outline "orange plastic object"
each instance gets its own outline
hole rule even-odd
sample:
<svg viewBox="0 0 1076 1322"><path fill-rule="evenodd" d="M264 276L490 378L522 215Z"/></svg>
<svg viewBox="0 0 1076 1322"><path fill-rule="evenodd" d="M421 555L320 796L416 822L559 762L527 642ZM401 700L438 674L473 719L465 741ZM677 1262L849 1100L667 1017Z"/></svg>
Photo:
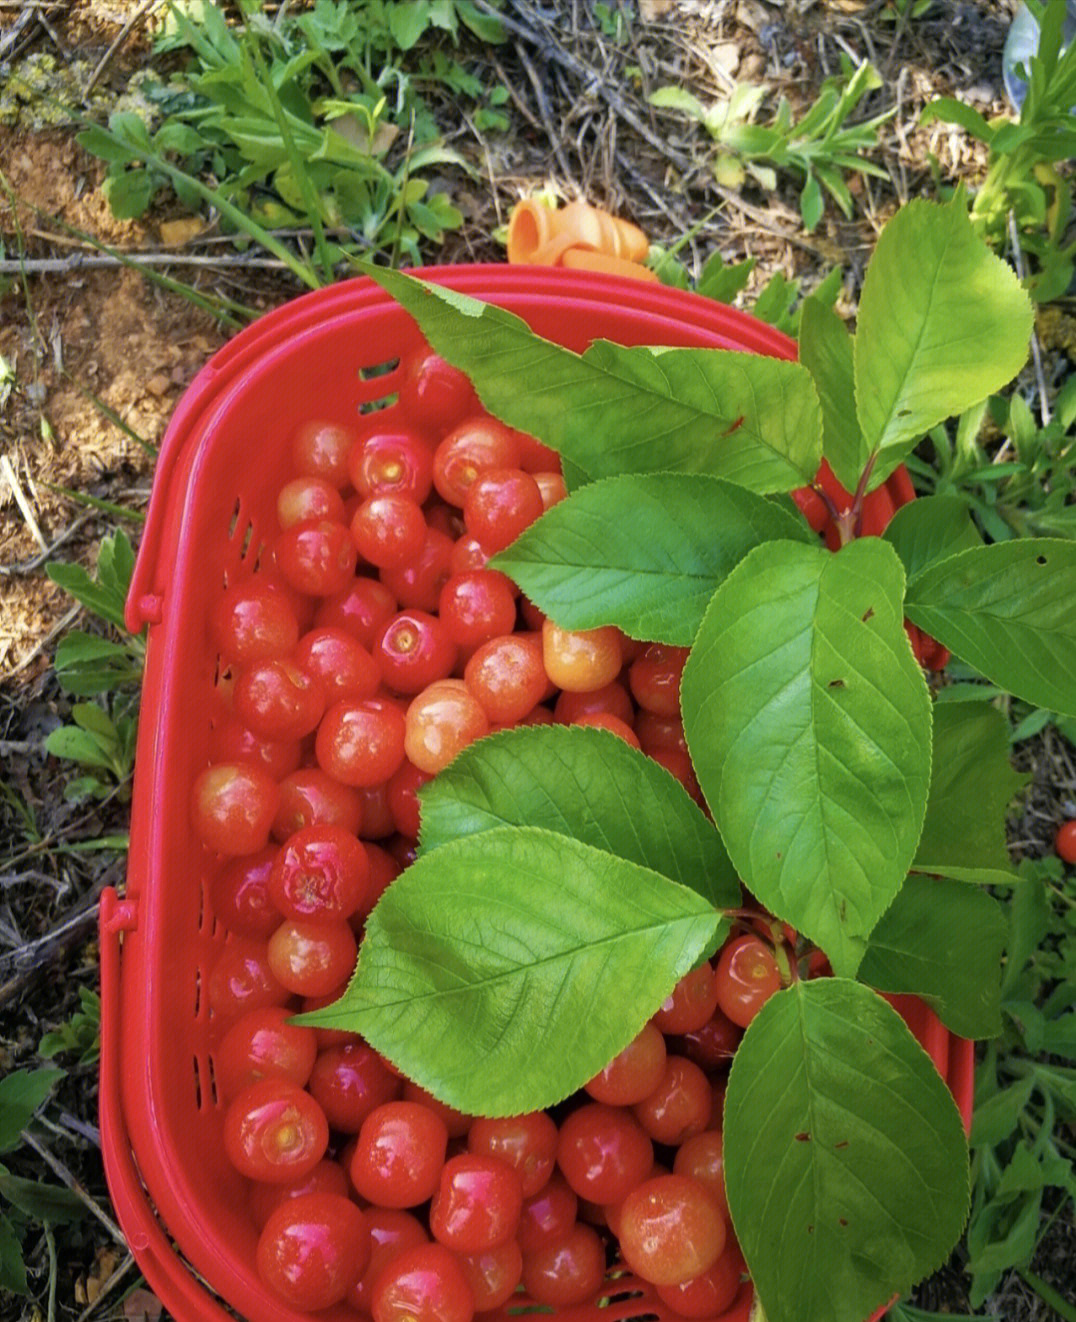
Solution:
<svg viewBox="0 0 1076 1322"><path fill-rule="evenodd" d="M636 262L599 251L574 247L566 249L562 255L561 263L565 268L585 270L654 282L658 282L658 276L653 270Z"/></svg>
<svg viewBox="0 0 1076 1322"><path fill-rule="evenodd" d="M508 236L508 259L510 263L551 266L560 265L643 279L655 279L653 273L641 266L649 250L648 238L640 228L579 200L556 210L534 199L524 199L516 205L510 218Z"/></svg>
<svg viewBox="0 0 1076 1322"><path fill-rule="evenodd" d="M311 1318L271 1298L253 1266L257 1233L247 1210L245 1186L223 1157L223 1106L217 1090L215 1062L220 1034L206 997L207 978L229 938L213 912L214 863L193 837L188 818L189 785L207 761L212 726L224 710L216 678L218 661L206 620L229 583L250 575L276 525L276 493L291 471L290 436L311 414L345 423L382 404L386 427L403 416L395 398L400 360L421 343L415 322L378 287L364 278L331 286L276 309L240 333L204 366L179 403L162 446L147 520L126 608L128 628L148 634L125 898L107 888L100 904L102 1027L100 1093L101 1143L112 1200L132 1251L154 1292L177 1322L308 1322ZM526 320L538 334L581 353L596 337L633 345L727 348L792 359L795 344L776 330L713 300L657 285L562 269L502 265L423 269L423 278L503 306ZM966 1123L970 1123L973 1045L948 1033L924 1003L901 999L897 1004L953 1091ZM623 1322L643 1316L674 1322L653 1289L629 1275L611 1274L593 1301L559 1312L548 1322ZM747 1322L752 1292L746 1284L720 1322ZM342 1305L318 1314L319 1322L356 1322L357 1313ZM515 1295L509 1306L488 1315L492 1322L504 1322L528 1300ZM894 504L912 496L890 479Z"/></svg>

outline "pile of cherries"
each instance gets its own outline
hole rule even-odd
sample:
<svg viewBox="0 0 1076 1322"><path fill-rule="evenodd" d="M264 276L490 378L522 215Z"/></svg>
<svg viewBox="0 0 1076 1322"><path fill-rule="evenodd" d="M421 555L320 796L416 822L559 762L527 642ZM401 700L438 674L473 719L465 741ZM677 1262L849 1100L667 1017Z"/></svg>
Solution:
<svg viewBox="0 0 1076 1322"><path fill-rule="evenodd" d="M367 415L354 426L311 420L292 437L293 475L278 492L278 526L254 572L226 588L210 620L220 659L220 713L212 728L209 764L192 787L192 824L215 861L211 908L230 934L206 988L218 1035L213 1060L228 1159L248 1181L260 1277L282 1302L312 1312L343 1303L378 1322L463 1322L504 1305L521 1286L534 1302L557 1307L594 1301L617 1260L654 1286L667 1307L686 1318L716 1317L740 1291L743 1262L728 1224L723 1177L723 1079L744 1027L781 982L772 947L748 931L732 937L715 959L686 976L640 1034L581 1092L551 1111L498 1119L468 1117L436 1101L353 1033L290 1024L291 1015L335 1001L351 976L366 917L387 885L413 857L419 824L417 790L471 741L508 726L554 722L602 726L658 760L698 798L680 719L679 684L687 649L634 643L612 627L572 633L552 624L486 561L566 493L555 453L485 414L465 378L424 346L401 365L398 409Z"/></svg>

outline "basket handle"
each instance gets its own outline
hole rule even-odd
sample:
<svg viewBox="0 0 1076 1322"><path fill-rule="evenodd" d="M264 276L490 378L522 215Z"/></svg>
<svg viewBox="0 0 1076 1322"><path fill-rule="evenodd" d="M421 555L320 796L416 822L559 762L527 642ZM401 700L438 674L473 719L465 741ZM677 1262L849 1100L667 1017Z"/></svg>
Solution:
<svg viewBox="0 0 1076 1322"><path fill-rule="evenodd" d="M101 1145L110 1197L129 1247L152 1290L179 1322L233 1322L233 1318L206 1293L174 1250L155 1215L135 1163L122 1105L122 1034L120 1004L121 934L136 927L137 904L120 898L114 887L106 887L101 895L99 915L101 994L101 1041L99 1103Z"/></svg>

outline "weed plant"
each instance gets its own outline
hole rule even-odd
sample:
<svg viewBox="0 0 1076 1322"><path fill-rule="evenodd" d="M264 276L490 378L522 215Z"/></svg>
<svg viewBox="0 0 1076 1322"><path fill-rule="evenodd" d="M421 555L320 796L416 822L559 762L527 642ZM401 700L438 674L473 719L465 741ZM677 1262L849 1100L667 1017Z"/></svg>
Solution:
<svg viewBox="0 0 1076 1322"><path fill-rule="evenodd" d="M446 166L470 172L467 160L444 142L423 92L434 85L467 103L477 131L505 128L506 88L488 87L440 46L418 53L419 41L439 32L457 42L462 27L488 43L500 40L500 25L465 0L420 4L319 0L305 13L279 6L272 20L259 0L243 0L244 25L233 30L215 0L174 0L155 48L156 55L179 54L186 63L165 82L150 77L141 88L156 116L150 125L132 110L112 115L106 131L95 125L79 135L82 146L110 163L106 192L115 216L138 217L169 187L193 211L205 201L220 201L224 226L244 230L235 210L266 231L312 227L323 277L328 279L344 252L362 250L419 262L421 241L439 244L463 219L446 194L433 187L432 173Z"/></svg>
<svg viewBox="0 0 1076 1322"><path fill-rule="evenodd" d="M1028 90L1017 120L1004 117L988 121L972 107L952 97L937 98L926 107L921 118L925 124L939 120L957 124L989 147L988 171L974 198L970 216L978 231L997 249L1005 248L1014 229L1023 248L1033 257L1035 267L1026 285L1037 302L1047 302L1064 294L1071 284L1076 266L1076 237L1071 236L1072 184L1066 165L1076 154L1076 42L1066 48L1062 42L1067 0L1049 0L1045 5L1032 0L1033 11L1040 20L1040 45L1025 69Z"/></svg>
<svg viewBox="0 0 1076 1322"><path fill-rule="evenodd" d="M29 1233L37 1226L43 1227L50 1259L50 1278L55 1282L57 1266L53 1227L81 1219L85 1214L84 1204L71 1191L61 1186L20 1177L0 1162L0 1289L22 1297L28 1294L24 1245ZM0 1082L0 1156L17 1153L24 1143L23 1134L64 1072L54 1068L11 1071Z"/></svg>
<svg viewBox="0 0 1076 1322"><path fill-rule="evenodd" d="M780 98L774 118L766 126L755 122L768 94L765 86L745 82L737 84L729 98L706 108L686 89L670 86L657 89L649 99L656 107L678 110L702 124L717 145L712 169L718 183L738 190L749 176L767 192L776 190L779 171L788 171L801 181L799 204L804 226L809 232L815 230L823 215L827 192L847 218L853 215L854 203L844 175L849 171L885 178L887 172L864 154L877 148L879 127L893 114L892 110L858 123L849 123L863 98L883 85L878 72L866 61L854 67L844 56L842 72L826 80L816 100L799 120L794 119L788 98Z"/></svg>
<svg viewBox="0 0 1076 1322"><path fill-rule="evenodd" d="M1017 536L1076 537L1076 378L1070 377L1055 398L1049 422L1037 422L1024 397L1017 391L1006 397L994 396L961 415L954 429L943 426L932 429L919 452L907 462L921 491L932 494L956 496L965 503L982 531L993 541L1005 541Z"/></svg>

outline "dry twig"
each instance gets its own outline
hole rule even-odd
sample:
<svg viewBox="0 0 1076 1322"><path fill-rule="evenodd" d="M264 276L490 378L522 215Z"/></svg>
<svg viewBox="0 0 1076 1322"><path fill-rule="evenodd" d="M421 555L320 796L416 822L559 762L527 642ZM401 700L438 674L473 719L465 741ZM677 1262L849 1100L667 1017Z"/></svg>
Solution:
<svg viewBox="0 0 1076 1322"><path fill-rule="evenodd" d="M88 98L91 92L117 51L123 44L131 32L156 5L160 3L160 0L143 0L141 7L127 20L90 75L83 90L83 99Z"/></svg>
<svg viewBox="0 0 1076 1322"><path fill-rule="evenodd" d="M126 1239L121 1229L69 1170L63 1162L42 1143L30 1129L25 1129L21 1135L22 1140L38 1154L50 1169L75 1195L107 1230L116 1242L126 1248Z"/></svg>
<svg viewBox="0 0 1076 1322"><path fill-rule="evenodd" d="M32 508L22 488L8 454L3 454L0 458L0 474L6 481L31 534L43 552L47 553L48 544L41 531Z"/></svg>

